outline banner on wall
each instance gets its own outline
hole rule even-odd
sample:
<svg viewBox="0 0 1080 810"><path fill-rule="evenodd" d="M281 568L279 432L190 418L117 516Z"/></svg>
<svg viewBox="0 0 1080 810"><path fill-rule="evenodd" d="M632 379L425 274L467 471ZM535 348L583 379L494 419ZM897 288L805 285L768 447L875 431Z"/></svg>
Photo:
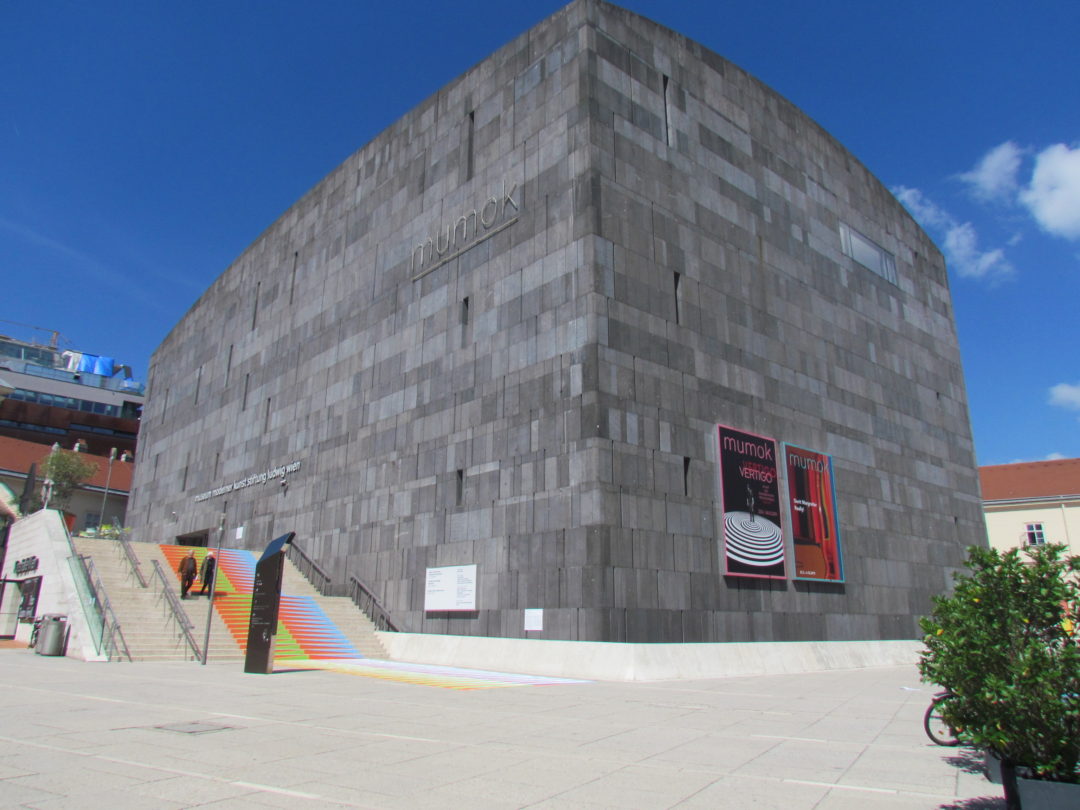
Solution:
<svg viewBox="0 0 1080 810"><path fill-rule="evenodd" d="M776 440L721 425L718 429L722 524L726 575L781 579L786 577L786 545L781 526Z"/></svg>
<svg viewBox="0 0 1080 810"><path fill-rule="evenodd" d="M836 506L832 460L830 455L808 450L784 443L793 544L794 566L793 578L843 582L844 578Z"/></svg>

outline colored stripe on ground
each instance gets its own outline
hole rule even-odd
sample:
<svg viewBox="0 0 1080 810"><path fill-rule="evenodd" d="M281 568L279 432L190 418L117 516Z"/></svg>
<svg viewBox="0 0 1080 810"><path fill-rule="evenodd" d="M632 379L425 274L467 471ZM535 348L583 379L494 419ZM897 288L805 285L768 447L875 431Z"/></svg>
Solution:
<svg viewBox="0 0 1080 810"><path fill-rule="evenodd" d="M448 667L374 660L345 659L341 660L324 660L290 661L288 667L280 667L276 672L283 673L292 670L322 670L395 682L459 690L491 689L530 686L590 683L588 681L571 679L525 675Z"/></svg>

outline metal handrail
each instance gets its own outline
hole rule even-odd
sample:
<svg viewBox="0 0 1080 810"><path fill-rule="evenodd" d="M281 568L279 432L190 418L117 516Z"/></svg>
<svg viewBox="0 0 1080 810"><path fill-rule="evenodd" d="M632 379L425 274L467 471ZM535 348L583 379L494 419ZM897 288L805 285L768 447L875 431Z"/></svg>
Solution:
<svg viewBox="0 0 1080 810"><path fill-rule="evenodd" d="M87 624L88 634L94 646L95 653L100 654L102 650L101 644L104 631L104 619L101 606L93 585L84 560L72 547L72 552L67 561L71 571L82 610Z"/></svg>
<svg viewBox="0 0 1080 810"><path fill-rule="evenodd" d="M99 649L104 649L105 654L110 661L122 654L129 662L133 659L121 629L120 623L112 608L103 583L97 571L92 558L86 555L76 555L86 574L94 599L101 613L102 623L102 632Z"/></svg>
<svg viewBox="0 0 1080 810"><path fill-rule="evenodd" d="M320 594L329 595L331 588L332 578L310 557L293 541L286 546L286 554L288 558L316 589Z"/></svg>
<svg viewBox="0 0 1080 810"><path fill-rule="evenodd" d="M148 587L148 583L141 569L139 561L135 554L130 542L122 533L118 538L126 558L140 586L144 589Z"/></svg>
<svg viewBox="0 0 1080 810"><path fill-rule="evenodd" d="M197 642L192 633L194 625L187 616L172 588L170 582L166 577L158 560L151 560L156 578L155 584L160 584L162 596L171 613L170 617L179 626L181 633L187 642L194 655L196 660L201 660L201 653Z"/></svg>
<svg viewBox="0 0 1080 810"><path fill-rule="evenodd" d="M85 562L75 547L74 542L66 526L62 523L64 532L70 553L67 560L76 589L84 617L87 623L88 633L94 646L95 653L99 654L103 651L101 646L105 622L101 606Z"/></svg>
<svg viewBox="0 0 1080 810"><path fill-rule="evenodd" d="M349 596L357 606L373 623L377 630L400 632L399 628L392 620L389 613L382 605L372 591L358 578L354 575L349 575Z"/></svg>

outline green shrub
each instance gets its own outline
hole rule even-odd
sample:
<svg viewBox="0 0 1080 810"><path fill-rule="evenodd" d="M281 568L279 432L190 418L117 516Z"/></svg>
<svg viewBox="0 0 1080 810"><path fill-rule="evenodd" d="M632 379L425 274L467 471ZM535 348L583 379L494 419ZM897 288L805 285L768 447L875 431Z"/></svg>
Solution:
<svg viewBox="0 0 1080 810"><path fill-rule="evenodd" d="M991 549L971 548L966 565L970 572L956 575L953 594L936 597L933 613L922 620L926 647L918 664L923 679L952 691L957 697L943 704L945 719L951 723L963 741L992 752L1004 762L1030 768L1038 778L1080 783L1080 633L1078 627L1080 557L1065 555L1065 546L1047 545L1027 548L1024 557L1017 548L1003 553Z"/></svg>

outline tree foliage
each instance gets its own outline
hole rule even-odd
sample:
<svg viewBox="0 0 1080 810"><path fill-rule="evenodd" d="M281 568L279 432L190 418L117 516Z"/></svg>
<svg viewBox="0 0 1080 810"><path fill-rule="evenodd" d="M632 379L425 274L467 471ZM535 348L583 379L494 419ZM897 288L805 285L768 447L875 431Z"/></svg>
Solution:
<svg viewBox="0 0 1080 810"><path fill-rule="evenodd" d="M1028 548L1022 558L1020 550L969 549L968 573L957 575L952 595L936 597L933 613L922 620L926 647L919 664L923 679L950 690L958 697L943 704L944 715L965 742L992 752L1005 762L1030 768L1039 778L1080 783L1080 636L1077 612L1080 602L1080 557L1065 555L1065 546L1048 545Z"/></svg>
<svg viewBox="0 0 1080 810"><path fill-rule="evenodd" d="M42 460L39 476L52 480L52 490L48 506L62 509L66 507L74 491L97 472L99 466L78 453L61 449L53 451Z"/></svg>

